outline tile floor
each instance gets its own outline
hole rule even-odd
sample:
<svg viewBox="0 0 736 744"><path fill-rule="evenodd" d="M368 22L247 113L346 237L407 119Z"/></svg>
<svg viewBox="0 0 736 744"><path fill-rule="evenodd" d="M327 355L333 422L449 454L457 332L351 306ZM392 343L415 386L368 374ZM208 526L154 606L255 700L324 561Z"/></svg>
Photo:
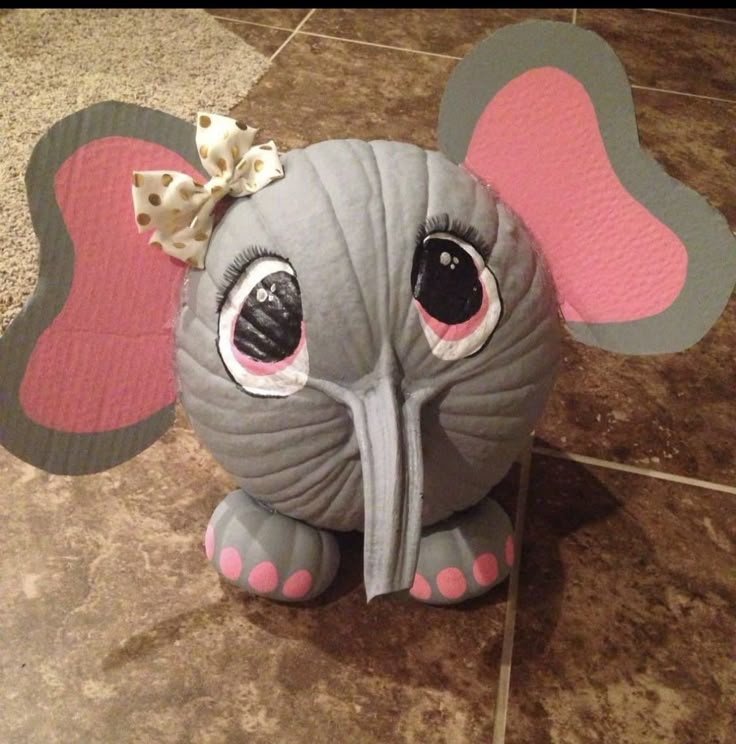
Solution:
<svg viewBox="0 0 736 744"><path fill-rule="evenodd" d="M685 354L625 359L566 341L562 373L537 434L528 493L519 579L466 606L439 610L386 599L366 605L359 580L360 544L350 535L343 540L346 570L324 599L303 609L240 597L218 582L201 557L200 537L212 509L230 484L182 419L162 440L134 460L104 474L76 479L46 475L1 453L0 483L6 492L0 517L16 549L5 555L0 666L6 685L0 720L3 742L245 742L249 744L321 742L632 744L736 742L736 364L736 299L702 342ZM623 60L633 83L642 143L671 173L702 193L736 225L736 19L733 9L645 10L389 10L220 9L211 11L222 23L273 60L272 68L233 113L253 122L285 149L336 137L403 139L432 149L441 90L457 59L490 30L531 16L576 22L606 37ZM517 471L503 485L502 499L516 509ZM45 499L23 499L31 489L44 493Z"/></svg>

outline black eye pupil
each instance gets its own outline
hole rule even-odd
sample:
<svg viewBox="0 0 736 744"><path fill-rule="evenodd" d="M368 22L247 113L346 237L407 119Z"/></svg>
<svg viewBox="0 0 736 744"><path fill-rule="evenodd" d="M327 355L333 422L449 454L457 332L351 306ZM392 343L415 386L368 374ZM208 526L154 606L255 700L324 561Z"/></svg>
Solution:
<svg viewBox="0 0 736 744"><path fill-rule="evenodd" d="M479 311L482 301L482 289L475 264L466 250L449 238L430 237L418 245L414 257L411 275L413 295L427 313L439 321L448 324L459 324L472 318Z"/></svg>
<svg viewBox="0 0 736 744"><path fill-rule="evenodd" d="M301 329L303 317L300 290L296 277L286 271L278 271L265 276L251 291L242 307L236 322L234 334L234 344L237 349L251 358L261 362L278 362L288 357L296 351L301 338Z"/></svg>

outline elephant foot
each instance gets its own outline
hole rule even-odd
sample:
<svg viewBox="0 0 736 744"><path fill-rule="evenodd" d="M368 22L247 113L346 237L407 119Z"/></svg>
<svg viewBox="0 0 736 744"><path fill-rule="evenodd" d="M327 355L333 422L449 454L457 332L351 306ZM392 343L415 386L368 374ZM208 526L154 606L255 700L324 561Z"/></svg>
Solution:
<svg viewBox="0 0 736 744"><path fill-rule="evenodd" d="M513 530L510 519L496 501L490 498L486 498L476 505L424 530L421 539L416 574L410 593L416 600L435 605L457 604L485 593L507 578L514 561L514 545Z"/></svg>
<svg viewBox="0 0 736 744"><path fill-rule="evenodd" d="M249 593L287 602L305 601L318 596L332 583L339 565L339 548L333 535L281 514L267 509L241 490L236 490L228 495L215 509L205 533L205 551L208 559L223 577Z"/></svg>

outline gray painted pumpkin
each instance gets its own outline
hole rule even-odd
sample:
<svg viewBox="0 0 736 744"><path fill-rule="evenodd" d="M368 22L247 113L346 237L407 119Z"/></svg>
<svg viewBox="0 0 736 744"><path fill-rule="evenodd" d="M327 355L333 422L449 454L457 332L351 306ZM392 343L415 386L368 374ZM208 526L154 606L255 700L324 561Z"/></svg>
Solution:
<svg viewBox="0 0 736 744"><path fill-rule="evenodd" d="M551 388L559 353L558 319L552 283L523 226L478 181L439 154L398 142L326 141L284 156L285 178L230 207L212 237L204 272L190 272L177 332L177 365L183 404L199 437L247 493L285 514L319 527L340 530L365 529L378 554L390 555L394 520L418 506L417 524L404 524L398 551L416 559L419 529L479 502L506 473L525 442ZM243 264L239 257L258 248L289 260L299 282L310 374L303 388L284 397L256 397L235 386L216 346L218 297L229 266ZM412 266L422 225L447 214L455 231L472 229L490 248L488 264L495 278L504 311L486 344L466 359L438 359L424 332L412 285ZM421 400L419 428L410 426L406 405L396 430L361 447L360 426L365 401L386 378L391 381L387 395L369 416L390 419L390 401ZM392 489L388 454L404 448L404 437L421 437L415 462L405 453L392 477L409 487ZM370 484L363 483L366 470L373 476Z"/></svg>

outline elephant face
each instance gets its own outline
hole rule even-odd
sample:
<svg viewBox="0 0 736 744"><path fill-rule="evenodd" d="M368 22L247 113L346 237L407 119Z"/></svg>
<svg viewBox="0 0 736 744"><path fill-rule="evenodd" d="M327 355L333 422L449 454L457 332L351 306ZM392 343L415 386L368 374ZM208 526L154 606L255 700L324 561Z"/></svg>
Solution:
<svg viewBox="0 0 736 744"><path fill-rule="evenodd" d="M525 231L482 185L444 157L406 144L387 142L330 141L289 153L283 160L288 177L231 206L213 236L205 271L190 273L177 332L177 366L184 405L195 429L218 460L256 497L295 517L338 530L363 527L363 492L359 448L349 405L331 395L332 385L358 391L376 376L385 356L389 354L398 397L422 392L426 397L420 418L425 469L423 523L431 523L477 501L504 475L540 411L553 378L558 352L557 314L551 282ZM252 263L264 252L287 262L298 283L309 372L304 386L281 397L248 394L236 381L218 349L218 304L232 268L249 256ZM504 311L479 348L456 360L435 356L421 306L415 298L412 272L422 231L431 230L434 223L481 239Z"/></svg>
<svg viewBox="0 0 736 744"><path fill-rule="evenodd" d="M177 366L183 403L194 428L212 453L248 493L286 514L326 528L378 530L372 539L380 546L387 535L385 513L396 514L408 534L479 501L508 470L538 417L553 381L559 352L557 312L552 283L524 228L479 182L438 153L394 142L327 141L284 156L285 178L229 208L213 235L204 271L190 273L177 330ZM240 337L234 317L238 316L251 337ZM437 319L449 321L440 341ZM417 521L414 528L404 521L407 513ZM252 360L260 355L259 368L253 372Z"/></svg>

